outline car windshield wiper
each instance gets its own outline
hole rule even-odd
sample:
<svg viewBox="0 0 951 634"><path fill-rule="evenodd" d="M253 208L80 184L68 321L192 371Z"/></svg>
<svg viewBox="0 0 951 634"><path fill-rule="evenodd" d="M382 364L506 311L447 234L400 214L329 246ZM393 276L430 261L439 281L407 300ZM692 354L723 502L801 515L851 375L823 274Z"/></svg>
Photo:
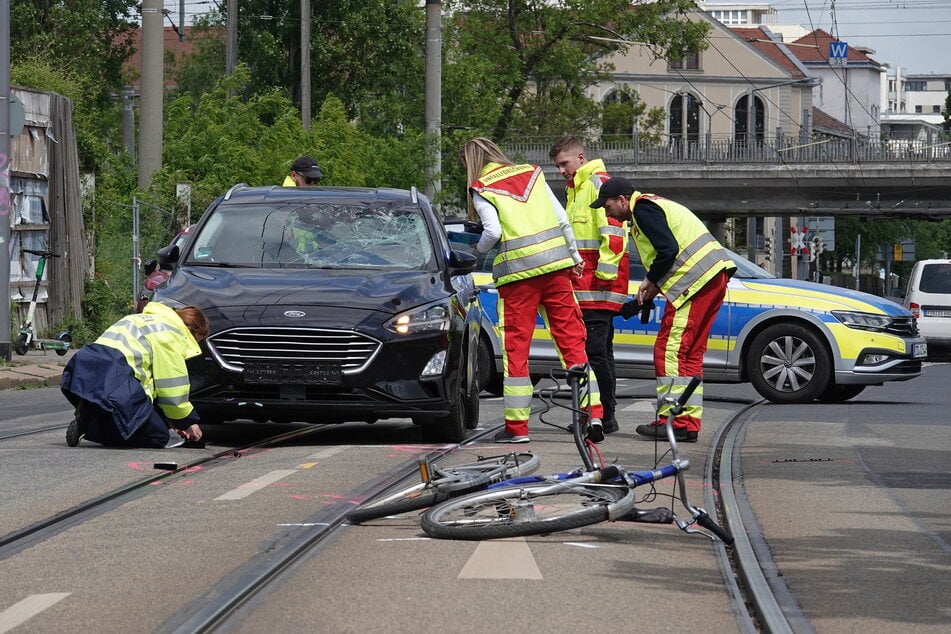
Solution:
<svg viewBox="0 0 951 634"><path fill-rule="evenodd" d="M255 265L244 263L217 262L203 261L197 261L193 260L185 263L191 266L214 267L223 268L255 268Z"/></svg>

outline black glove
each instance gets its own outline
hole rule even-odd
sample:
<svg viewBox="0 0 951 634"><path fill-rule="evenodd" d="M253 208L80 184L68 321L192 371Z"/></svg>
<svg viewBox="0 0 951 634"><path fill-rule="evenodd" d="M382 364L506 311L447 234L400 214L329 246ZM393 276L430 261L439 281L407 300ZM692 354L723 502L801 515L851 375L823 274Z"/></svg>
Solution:
<svg viewBox="0 0 951 634"><path fill-rule="evenodd" d="M651 312L655 306L653 300L648 300L645 304L641 305L635 297L622 305L620 312L621 316L626 320L632 318L636 313L640 312L640 323L645 324L650 321Z"/></svg>

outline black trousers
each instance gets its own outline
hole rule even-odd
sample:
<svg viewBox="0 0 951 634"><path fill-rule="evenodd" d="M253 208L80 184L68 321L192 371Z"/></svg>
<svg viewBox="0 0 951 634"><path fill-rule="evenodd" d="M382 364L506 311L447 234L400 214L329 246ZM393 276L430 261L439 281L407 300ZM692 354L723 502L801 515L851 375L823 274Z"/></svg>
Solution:
<svg viewBox="0 0 951 634"><path fill-rule="evenodd" d="M617 313L609 310L595 309L582 309L582 315L586 330L586 353L598 383L601 401L604 409L603 419L605 423L616 419L616 373L613 347L614 327L613 320Z"/></svg>

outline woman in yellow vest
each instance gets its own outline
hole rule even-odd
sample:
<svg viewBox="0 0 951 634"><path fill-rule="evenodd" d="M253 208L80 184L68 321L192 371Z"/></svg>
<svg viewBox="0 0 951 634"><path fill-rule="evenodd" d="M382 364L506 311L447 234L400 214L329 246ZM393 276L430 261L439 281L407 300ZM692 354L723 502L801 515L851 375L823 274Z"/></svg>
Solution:
<svg viewBox="0 0 951 634"><path fill-rule="evenodd" d="M503 399L505 426L494 438L495 442L529 443L528 426L533 389L529 371L528 360L537 314L541 313L564 367L588 364L585 349L585 329L571 283L571 275L581 275L583 267L565 211L546 183L541 167L527 164L515 164L489 139L478 137L465 144L459 155L467 173L469 216L471 220L480 219L484 228L475 250L485 254L498 244L498 253L493 260L493 276L498 293L499 330L503 351ZM589 367L591 438L596 441L604 440L601 425L602 409L595 376Z"/></svg>
<svg viewBox="0 0 951 634"><path fill-rule="evenodd" d="M704 355L710 330L725 296L728 280L736 268L729 254L710 233L699 218L683 205L654 195L637 192L632 184L624 178L614 177L601 184L598 198L590 205L594 210L603 206L607 215L622 221L631 221L631 235L647 273L638 290L637 299L642 305L662 292L667 301L654 348L654 360L658 400L670 391L675 396L686 388L692 376L702 376ZM685 442L696 442L701 425L703 384L694 391L683 412L674 421L675 438ZM666 438L665 423L669 405L659 407L657 419L650 424L637 426L636 433L651 438Z"/></svg>
<svg viewBox="0 0 951 634"><path fill-rule="evenodd" d="M62 376L61 391L76 409L75 417L67 429L67 445L76 447L82 437L104 445L159 448L181 444L184 439L198 441L202 436L197 414L189 400L190 386L186 360L202 353L198 343L208 335L208 322L201 310L192 306L174 309L156 302L149 302L141 313L126 316L111 326L93 343L78 350L68 363Z"/></svg>

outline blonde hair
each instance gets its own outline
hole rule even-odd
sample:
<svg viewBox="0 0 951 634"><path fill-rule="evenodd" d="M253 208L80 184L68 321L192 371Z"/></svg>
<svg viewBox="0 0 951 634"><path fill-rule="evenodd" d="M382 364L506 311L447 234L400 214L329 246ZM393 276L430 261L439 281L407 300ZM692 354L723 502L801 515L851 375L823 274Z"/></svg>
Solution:
<svg viewBox="0 0 951 634"><path fill-rule="evenodd" d="M469 188L472 184L478 181L485 166L491 163L497 163L508 166L515 165L494 142L484 137L476 137L466 143L460 150L459 159L466 171L466 192L468 216L470 220L478 220L479 218L473 204L471 192Z"/></svg>
<svg viewBox="0 0 951 634"><path fill-rule="evenodd" d="M187 306L175 310L198 343L206 339L209 333L209 327L207 319L203 312L198 308L194 306Z"/></svg>

